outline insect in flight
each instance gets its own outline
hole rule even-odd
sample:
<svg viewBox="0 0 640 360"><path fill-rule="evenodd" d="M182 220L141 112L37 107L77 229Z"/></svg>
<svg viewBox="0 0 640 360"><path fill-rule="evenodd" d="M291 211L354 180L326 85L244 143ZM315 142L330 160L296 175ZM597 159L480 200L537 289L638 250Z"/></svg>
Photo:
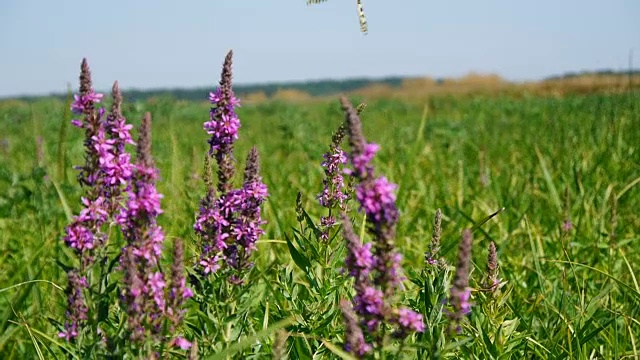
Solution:
<svg viewBox="0 0 640 360"><path fill-rule="evenodd" d="M359 19L361 32L365 34L367 34L368 30L368 27L366 18L362 4L362 0L356 0L357 4L357 8ZM312 4L316 4L328 1L326 0L307 0L308 5Z"/></svg>

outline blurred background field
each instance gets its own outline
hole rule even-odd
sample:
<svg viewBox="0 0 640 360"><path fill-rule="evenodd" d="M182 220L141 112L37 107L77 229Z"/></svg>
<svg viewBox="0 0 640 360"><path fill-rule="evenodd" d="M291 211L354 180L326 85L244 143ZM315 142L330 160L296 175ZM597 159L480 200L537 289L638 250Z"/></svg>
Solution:
<svg viewBox="0 0 640 360"><path fill-rule="evenodd" d="M224 54L232 48L234 89L243 106L237 110L242 124L234 151L240 169L252 145L260 151L262 175L270 195L262 210L266 234L258 241L254 267L235 299L222 290L198 299L200 289L188 303L184 328L174 332L202 345L200 355L219 358L270 359L278 342L291 359L336 358L346 334L338 302L355 294L342 271L346 246L340 233L327 243L315 242L312 223L328 213L317 202L324 174L321 164L333 134L344 119L338 99L344 93L355 103L367 102L362 118L366 139L381 145L375 160L376 173L397 184L397 205L400 211L397 240L407 278L394 301L423 313L427 332L408 337L404 354L426 357L489 359L640 359L640 211L640 71L637 67L640 2L627 0L509 1L265 1L115 1L94 4L72 0L61 2L7 1L0 10L0 151L0 359L65 358L91 358L93 347L58 339L67 306L65 265L77 260L61 238L73 214L80 212L83 193L72 167L84 163L84 132L72 126L69 106L78 88L79 61L85 57L91 66L94 89L105 93L104 106L112 103L107 91L117 79L124 94L123 115L137 128L145 111L153 115L153 155L160 171L159 190L164 196L159 221L167 236L166 251L177 237L185 239L187 268L191 269L201 250L192 228L203 192L203 162L208 145L203 123L209 119L208 93L215 87ZM503 207L499 215L474 231L471 281L473 306L460 334L453 334L442 306L448 299L453 267L426 267L424 255L432 236L434 213L443 209L442 256L454 266L461 232ZM123 336L122 271L104 272L99 296L86 290L97 306L90 316L108 330L91 334L96 343L119 338L123 347L136 347ZM496 296L481 282L486 273L487 247L495 241L502 287ZM108 250L115 264L125 239L113 225ZM304 224L295 200L298 196L312 220ZM288 333L276 335L274 325L283 323ZM169 251L164 252L162 272L169 268ZM365 12L369 33L360 32ZM359 216L352 201L350 216Z"/></svg>
<svg viewBox="0 0 640 360"><path fill-rule="evenodd" d="M521 319L519 329L547 350L547 356L587 355L596 349L609 358L638 356L640 288L638 284L640 209L640 95L634 88L640 81L637 76L605 75L548 80L533 84L509 84L494 76L471 75L463 79L438 82L427 79L402 80L398 85L371 84L349 92L354 102L364 100L369 104L362 116L366 137L382 146L376 163L377 171L399 185L398 204L401 214L397 237L406 269L419 272L432 229L432 219L437 208L443 209L443 249L446 258L453 260L460 230L503 206L507 209L481 229L474 247L475 274L482 273L489 239L497 243L501 277L515 287L507 305ZM46 283L33 283L15 288L9 287L29 280L44 279L64 287L65 276L56 263L63 250L61 233L67 222L64 206L77 213L81 192L71 165L82 164L82 132L71 126L68 99L50 98L34 100L6 100L0 102L0 325L0 354L33 354L33 336L43 343L56 332L49 321L64 312L65 294ZM312 96L299 88L272 92L238 93L245 104L237 111L243 123L235 153L241 166L250 147L256 145L261 155L262 175L271 192L263 213L268 223L256 257L258 270L275 263L294 268L286 245L268 240L282 240L295 224L294 204L297 192L301 192L304 205L315 218L321 214L315 199L322 186L321 155L327 150L332 134L344 118L335 95ZM198 201L204 191L201 177L207 137L201 126L208 117L208 103L157 96L135 100L125 91L124 115L136 126L145 110L153 115L153 152L162 176L158 188L164 195L161 222L169 238L186 238L188 251L193 253L195 242L192 226ZM201 91L200 98L206 99L207 91ZM568 220L573 227L562 229Z"/></svg>

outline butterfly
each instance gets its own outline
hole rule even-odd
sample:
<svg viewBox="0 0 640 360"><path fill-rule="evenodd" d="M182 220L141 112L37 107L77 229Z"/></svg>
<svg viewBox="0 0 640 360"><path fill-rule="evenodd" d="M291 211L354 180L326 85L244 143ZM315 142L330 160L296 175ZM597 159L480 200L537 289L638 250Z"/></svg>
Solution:
<svg viewBox="0 0 640 360"><path fill-rule="evenodd" d="M368 32L368 27L366 18L362 4L362 0L356 0L357 4L357 8L359 19L360 25L360 29L362 33L367 34ZM325 2L328 0L307 0L307 5L314 4L323 3L321 2Z"/></svg>

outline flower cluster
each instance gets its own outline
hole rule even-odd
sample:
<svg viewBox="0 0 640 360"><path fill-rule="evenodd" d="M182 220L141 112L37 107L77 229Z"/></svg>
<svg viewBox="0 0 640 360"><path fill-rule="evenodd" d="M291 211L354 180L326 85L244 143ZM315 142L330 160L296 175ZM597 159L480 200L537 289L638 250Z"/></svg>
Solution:
<svg viewBox="0 0 640 360"><path fill-rule="evenodd" d="M247 158L243 186L237 190L232 187L231 181L235 172L233 153L233 145L238 136L240 122L234 108L239 105L239 100L235 98L231 85L232 71L232 51L226 55L221 77L220 87L209 95L213 106L210 112L210 120L204 124L204 128L211 137L208 142L210 146L210 154L216 158L218 181L217 192L213 189L209 165L206 166L206 177L207 193L200 202L200 208L193 228L202 240L202 251L199 263L200 269L205 275L215 273L225 265L234 273L230 276L231 283L242 283L241 276L242 272L252 267L249 257L254 250L256 242L263 231L261 227L264 223L261 217L260 207L268 195L267 188L259 176L259 161L257 149L253 147Z"/></svg>
<svg viewBox="0 0 640 360"><path fill-rule="evenodd" d="M346 335L345 350L350 353L359 356L363 356L372 350L372 346L366 342L362 330L358 324L356 315L354 313L349 302L345 300L341 300L340 305L345 323Z"/></svg>
<svg viewBox="0 0 640 360"><path fill-rule="evenodd" d="M329 214L320 218L320 227L321 231L320 238L326 242L329 238L329 229L336 224L336 219L331 213L333 209L337 208L343 211L345 210L345 202L349 197L346 192L343 174L344 170L343 168L347 161L346 153L342 150L340 145L345 135L345 126L340 126L338 130L333 136L329 151L323 155L324 160L321 164L324 169L325 177L323 180L323 191L317 195L320 205L329 209Z"/></svg>
<svg viewBox="0 0 640 360"><path fill-rule="evenodd" d="M104 157L109 148L103 120L101 121L105 112L103 108L97 111L94 106L102 100L103 95L95 92L92 87L91 73L87 62L84 58L81 65L80 86L80 95L74 95L75 100L70 107L74 114L83 115L82 120L76 119L72 120L72 124L85 130L85 165L79 168L78 180L81 185L89 186L86 196L81 199L84 208L80 213L65 230L64 240L67 245L73 249L80 258L83 271L92 261L92 250L104 242L104 235L101 228L108 218L108 214L105 205L104 191L101 186L100 180L104 177L100 164L108 160Z"/></svg>
<svg viewBox="0 0 640 360"><path fill-rule="evenodd" d="M68 341L70 341L78 337L79 333L79 328L82 322L87 320L87 316L88 310L84 298L83 291L87 286L86 278L78 275L77 271L72 270L68 274L68 278L67 299L68 307L66 313L67 320L64 325L64 330L59 333L59 337L64 338Z"/></svg>
<svg viewBox="0 0 640 360"><path fill-rule="evenodd" d="M113 100L111 110L105 121L104 128L109 137L107 141L107 148L105 152L101 157L101 170L104 175L104 184L103 188L109 213L113 214L120 210L120 201L123 190L128 190L129 184L133 173L130 154L125 151L125 145L130 144L135 145L130 133L133 125L127 124L126 120L121 111L122 97L117 80L112 87L112 94Z"/></svg>
<svg viewBox="0 0 640 360"><path fill-rule="evenodd" d="M225 89L218 87L214 92L210 92L209 100L214 106L210 111L210 120L204 123L204 129L208 134L212 136L209 141L211 147L210 152L212 154L223 149L225 145L232 145L238 138L238 131L241 125L238 117L235 111L235 107L240 107L240 101L235 97L232 88Z"/></svg>
<svg viewBox="0 0 640 360"><path fill-rule="evenodd" d="M449 300L452 310L448 312L449 318L451 319L452 329L457 332L461 332L461 322L465 315L471 313L471 291L468 286L471 258L472 243L473 239L471 230L465 229L462 234L462 238L459 246L458 261L456 268L455 277Z"/></svg>
<svg viewBox="0 0 640 360"><path fill-rule="evenodd" d="M167 312L167 316L170 321L170 333L175 335L183 320L185 312L183 308L186 300L193 296L192 290L186 286L186 279L184 273L184 260L183 243L179 238L174 241L173 254L173 263L171 269L171 286L168 293ZM191 343L181 336L175 336L173 344L185 350L191 347Z"/></svg>
<svg viewBox="0 0 640 360"><path fill-rule="evenodd" d="M257 151L254 147L248 156L243 187L239 189L234 189L227 193L222 195L210 205L206 196L201 203L201 208L194 227L196 232L201 238L204 244L200 262L204 274L214 273L221 268L220 262L224 260L229 267L238 271L246 269L252 266L248 259L255 248L255 243L263 232L261 225L265 223L261 218L261 212L260 207L268 195L267 188L258 175L258 156Z"/></svg>
<svg viewBox="0 0 640 360"><path fill-rule="evenodd" d="M129 133L132 126L127 124L120 110L122 98L116 81L112 89L113 103L110 115L105 116L106 111L102 108L96 110L95 105L102 101L103 95L95 92L92 87L91 74L87 61L83 59L81 67L80 84L80 94L74 96L74 101L71 105L71 109L75 114L83 116L82 120L75 119L71 122L76 126L85 130L85 164L81 167L78 179L81 185L88 186L87 195L81 199L83 208L66 229L63 239L68 246L73 249L80 259L80 269L69 273L68 291L73 295L69 297L65 330L59 335L70 340L76 338L82 322L87 319L87 309L81 290L89 287L86 276L87 271L95 260L95 252L104 245L107 235L103 229L120 209L122 201L122 191L127 188L132 173L129 154L125 150L125 145L133 142Z"/></svg>
<svg viewBox="0 0 640 360"><path fill-rule="evenodd" d="M323 180L323 191L317 197L321 206L331 209L337 207L344 210L344 202L348 199L348 195L344 193L345 186L344 179L342 175L343 171L343 167L347 162L347 158L346 154L342 149L340 145L345 135L345 126L340 126L338 130L333 136L329 151L323 155L324 160L321 164L324 169L325 177Z"/></svg>
<svg viewBox="0 0 640 360"><path fill-rule="evenodd" d="M424 332L424 324L421 315L407 308L395 309L387 300L393 296L395 289L401 284L400 267L401 257L395 247L395 228L398 218L398 211L395 204L395 190L396 186L383 177L375 177L371 160L380 146L367 143L363 134L360 118L346 98L342 98L341 103L346 115L346 121L351 149L349 156L352 168L349 172L356 180L356 198L360 204L360 208L366 214L370 232L374 239L373 244L363 244L353 230L349 220L343 214L343 224L348 253L345 264L349 273L355 280L356 295L353 300L353 308L360 319L360 325L381 345L383 331L382 327L386 324L396 325L394 335L400 338L406 337L410 332Z"/></svg>
<svg viewBox="0 0 640 360"><path fill-rule="evenodd" d="M88 93L75 96L75 101L71 107L73 111L79 114L85 114L84 121L73 120L74 125L85 129L88 137L85 142L85 166L81 168L80 183L90 186L87 196L82 198L84 208L67 229L64 239L68 246L74 249L81 256L84 266L88 266L92 259L90 251L104 243L105 235L101 230L102 226L120 210L120 204L122 200L121 191L127 187L132 175L132 166L130 162L130 156L125 150L125 144L134 144L130 134L132 125L128 124L122 115L120 109L122 99L117 81L112 88L113 103L111 112L105 119L103 107L95 112L94 105L102 99L102 94L96 94L90 86L85 84L80 86ZM81 80L90 82L91 78L87 63L83 59Z"/></svg>
<svg viewBox="0 0 640 360"><path fill-rule="evenodd" d="M209 154L214 156L218 165L218 191L223 194L229 192L232 188L231 180L235 172L233 153L233 147L234 143L238 138L238 131L240 127L240 121L234 109L240 105L239 100L235 98L232 86L232 62L233 52L229 51L224 62L221 76L220 85L215 91L210 93L209 99L212 104L209 121L204 123L204 129L211 137L208 141L210 148Z"/></svg>
<svg viewBox="0 0 640 360"><path fill-rule="evenodd" d="M140 131L140 137L138 141L136 163L133 169L133 174L130 187L127 192L127 201L126 206L122 208L116 219L122 230L128 245L132 250L132 254L139 259L141 267L146 271L157 265L162 252L162 246L164 239L164 234L161 227L157 223L156 218L163 212L160 203L163 195L158 192L155 185L158 176L158 172L151 156L151 142L150 135L151 117L150 113L146 113L142 120Z"/></svg>
<svg viewBox="0 0 640 360"><path fill-rule="evenodd" d="M171 280L171 289L167 291L167 280L160 270L159 264L164 238L163 230L157 223L157 218L162 212L160 201L163 196L157 190L155 185L158 175L151 153L151 115L147 112L142 119L137 149L137 157L132 176L131 187L127 192L128 198L126 205L117 217L127 243L122 253L122 264L125 274L125 284L122 297L128 312L128 326L132 340L141 342L146 340L147 331L157 337L161 332L164 319L170 316L174 327L182 320L181 307L186 299L193 295L186 285L180 264L174 264ZM181 246L175 257L182 261Z"/></svg>

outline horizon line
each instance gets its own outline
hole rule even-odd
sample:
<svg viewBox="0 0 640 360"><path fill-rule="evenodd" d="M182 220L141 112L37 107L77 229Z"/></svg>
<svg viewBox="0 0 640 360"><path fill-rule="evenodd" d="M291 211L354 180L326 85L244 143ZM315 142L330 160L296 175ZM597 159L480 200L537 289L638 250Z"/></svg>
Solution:
<svg viewBox="0 0 640 360"><path fill-rule="evenodd" d="M633 74L634 75L640 74L640 68L633 68L622 70L616 70L612 68L606 68L602 69L569 71L559 74L545 76L537 79L517 80L510 80L497 73L487 72L469 71L462 75L455 77L447 76L436 77L425 75L396 75L374 76L358 76L338 78L327 77L325 78L297 79L289 80L257 82L244 82L234 83L234 87L242 87L246 88L253 87L286 86L309 84L328 82L336 82L363 81L376 82L395 79L431 79L435 81L453 80L460 79L473 75L477 75L483 77L496 76L507 83L516 84L522 84L530 82L538 82L582 76L591 75L613 75L620 76ZM214 89L207 85L183 86L178 85L176 86L154 87L144 88L132 86L122 89L123 92L131 91L138 92L152 92L191 91L206 89ZM59 97L68 94L70 90L68 87L67 91L52 91L45 93L39 93L8 95L4 96L0 94L0 101L40 98L53 97ZM100 92L107 93L109 90L100 90Z"/></svg>

